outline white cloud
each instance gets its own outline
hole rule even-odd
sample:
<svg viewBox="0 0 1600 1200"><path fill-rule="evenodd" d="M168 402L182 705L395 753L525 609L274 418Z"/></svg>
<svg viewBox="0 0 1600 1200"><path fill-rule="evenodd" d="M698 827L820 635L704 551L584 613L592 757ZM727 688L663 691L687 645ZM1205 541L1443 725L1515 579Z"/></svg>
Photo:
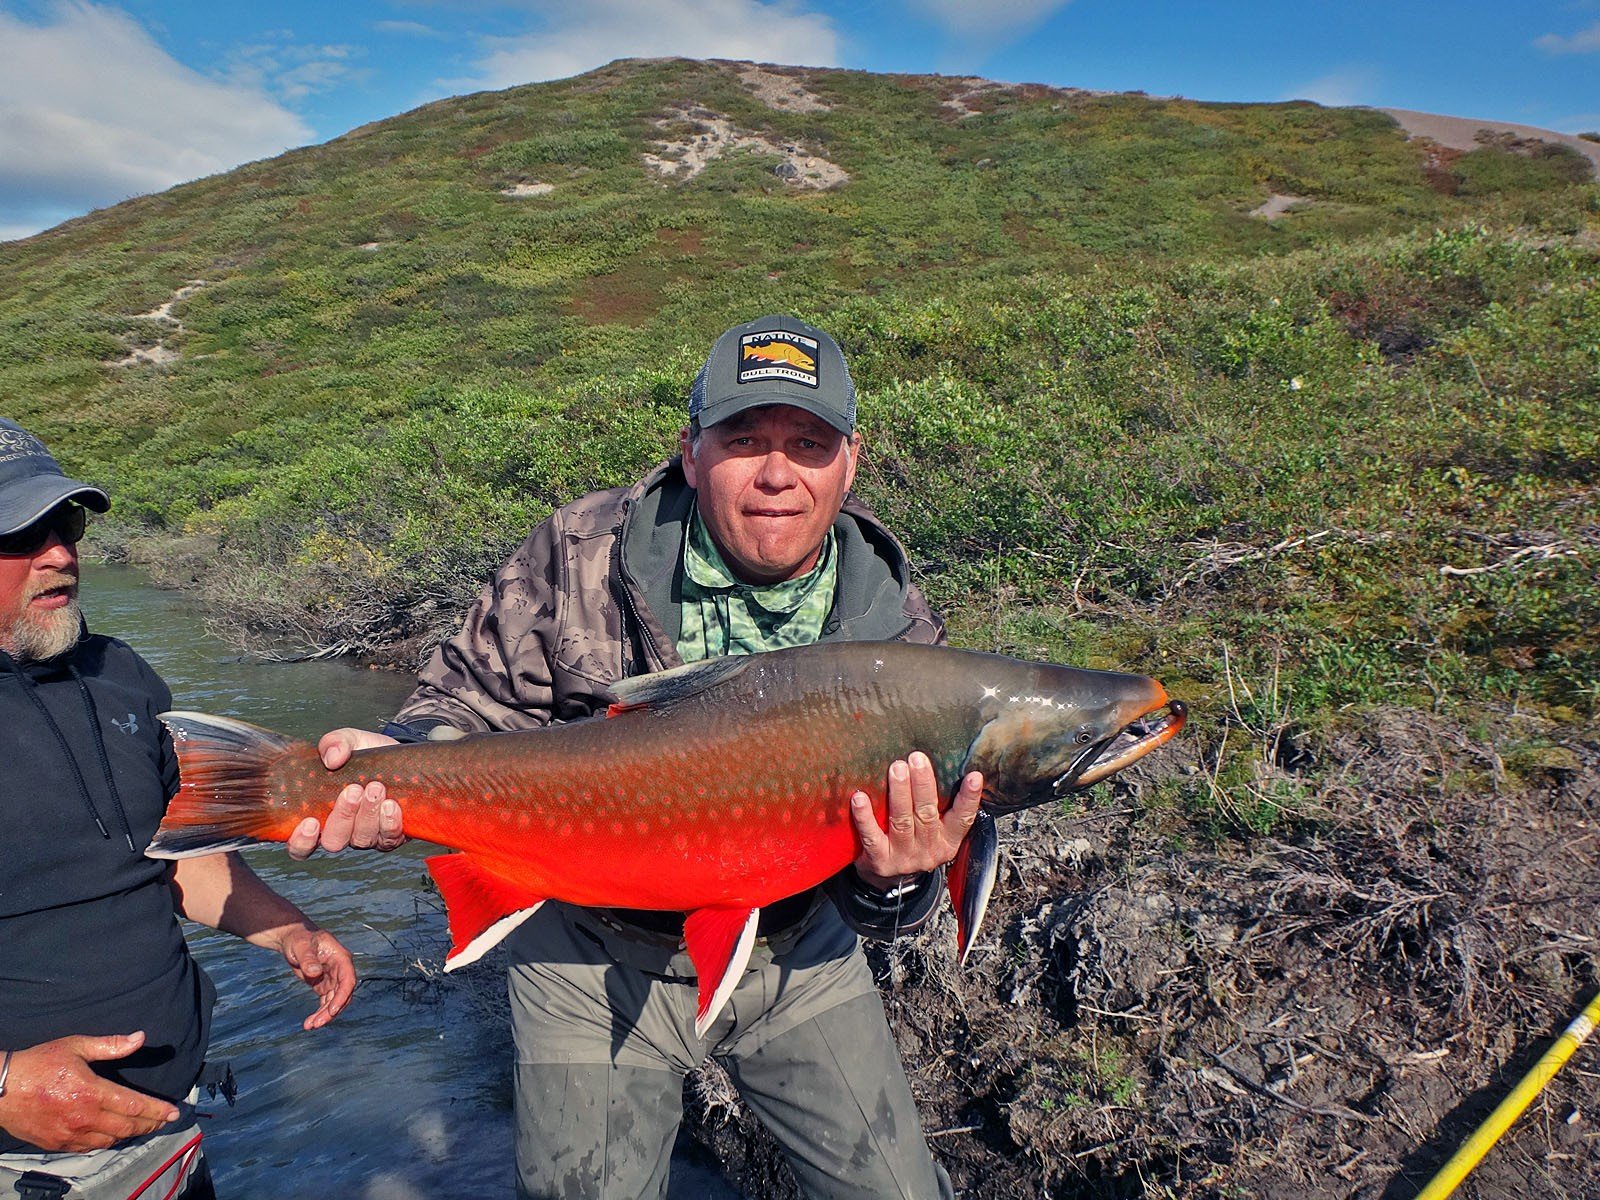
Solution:
<svg viewBox="0 0 1600 1200"><path fill-rule="evenodd" d="M1546 34L1536 39L1532 45L1554 55L1600 53L1600 23L1596 23L1583 30L1569 36L1563 36L1552 33Z"/></svg>
<svg viewBox="0 0 1600 1200"><path fill-rule="evenodd" d="M276 93L284 101L292 103L368 76L371 72L353 66L349 60L364 54L364 49L341 44L303 45L294 43L291 31L276 31L266 35L266 41L238 47L232 52L228 79L239 86Z"/></svg>
<svg viewBox="0 0 1600 1200"><path fill-rule="evenodd" d="M1327 74L1300 86L1280 98L1286 100L1309 100L1329 107L1340 107L1372 103L1377 92L1375 72L1367 68L1350 68Z"/></svg>
<svg viewBox="0 0 1600 1200"><path fill-rule="evenodd" d="M999 42L1029 30L1069 4L1071 0L907 0L909 7L924 14L951 33L967 37L976 37L986 42Z"/></svg>
<svg viewBox="0 0 1600 1200"><path fill-rule="evenodd" d="M545 31L517 36L482 39L486 51L472 80L448 82L482 88L497 88L576 75L618 58L675 56L742 59L798 65L827 66L841 62L839 37L827 15L808 12L791 3L763 3L758 0L594 0L579 6L552 0L531 0L524 6L544 20Z"/></svg>
<svg viewBox="0 0 1600 1200"><path fill-rule="evenodd" d="M405 20L379 20L371 23L371 27L374 31L395 36L410 36L428 38L442 38L449 35L420 22Z"/></svg>
<svg viewBox="0 0 1600 1200"><path fill-rule="evenodd" d="M221 171L311 140L311 129L254 85L212 80L176 62L124 11L79 0L55 4L44 24L31 24L0 9L0 230L19 237L27 222L48 220Z"/></svg>

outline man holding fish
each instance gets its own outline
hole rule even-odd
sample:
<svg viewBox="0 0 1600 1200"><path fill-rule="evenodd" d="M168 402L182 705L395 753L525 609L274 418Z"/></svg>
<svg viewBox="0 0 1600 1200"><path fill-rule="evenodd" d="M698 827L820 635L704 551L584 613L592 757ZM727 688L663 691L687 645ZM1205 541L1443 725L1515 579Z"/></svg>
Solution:
<svg viewBox="0 0 1600 1200"><path fill-rule="evenodd" d="M138 1195L202 1199L213 1195L192 1102L209 1038L214 989L187 951L177 913L274 950L319 999L304 1028L321 1028L342 1010L355 986L355 968L346 949L255 876L237 855L211 853L168 865L143 854L179 782L172 741L157 715L171 706L171 693L147 663L119 640L89 633L79 612L77 547L88 513L108 510L106 492L66 477L40 441L12 421L0 418L0 757L6 769L0 788L0 947L0 1193L116 1200Z"/></svg>
<svg viewBox="0 0 1600 1200"><path fill-rule="evenodd" d="M382 735L344 728L323 737L323 764L339 769L358 748L571 721L608 710L618 681L700 661L825 641L943 643L943 625L912 583L905 553L885 527L849 494L860 451L853 388L840 347L824 332L791 317L769 315L722 334L694 383L678 456L634 486L585 496L539 525L489 584L457 635L434 652L413 694ZM943 812L934 766L916 746L886 769L886 820L881 823L864 791L850 801L858 851L854 864L823 884L761 908L751 960L700 1037L695 966L683 951L684 913L546 904L510 935L519 1196L662 1197L686 1074L709 1055L724 1063L745 1101L777 1137L808 1196L861 1199L950 1197L951 1183L931 1156L857 933L885 938L917 928L934 909L941 874L978 816L983 776L968 772ZM353 847L393 848L404 839L401 810L378 782L346 786L323 823L307 818L287 840L295 857Z"/></svg>

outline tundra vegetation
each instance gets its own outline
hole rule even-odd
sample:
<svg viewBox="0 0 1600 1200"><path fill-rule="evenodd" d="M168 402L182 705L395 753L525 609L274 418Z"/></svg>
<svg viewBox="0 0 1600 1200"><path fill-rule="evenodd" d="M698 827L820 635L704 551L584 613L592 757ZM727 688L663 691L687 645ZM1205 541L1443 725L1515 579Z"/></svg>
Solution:
<svg viewBox="0 0 1600 1200"><path fill-rule="evenodd" d="M119 503L95 545L204 596L216 622L263 650L415 663L529 526L582 490L632 480L672 443L691 376L715 332L761 311L794 310L838 335L860 388L867 449L857 488L900 533L958 645L1156 675L1194 711L1186 737L1103 793L1014 823L987 942L964 977L950 970L948 925L875 956L935 1145L967 1195L990 1197L1409 1197L1597 986L1600 766L1600 193L1580 155L1537 143L1487 143L1469 154L1409 141L1380 113L1302 104L1232 105L915 77L673 61L619 63L568 81L446 100L319 145L102 211L0 251L0 395ZM1460 1194L1584 1197L1600 1172L1592 1053L1552 1087ZM754 1196L794 1194L773 1152L709 1075L698 1077L696 1130ZM693 174L652 171L644 156L682 154L713 127L749 135ZM801 187L787 152L839 167L847 182ZM1251 215L1270 195L1295 199L1277 215ZM779 78L801 104L752 86Z"/></svg>

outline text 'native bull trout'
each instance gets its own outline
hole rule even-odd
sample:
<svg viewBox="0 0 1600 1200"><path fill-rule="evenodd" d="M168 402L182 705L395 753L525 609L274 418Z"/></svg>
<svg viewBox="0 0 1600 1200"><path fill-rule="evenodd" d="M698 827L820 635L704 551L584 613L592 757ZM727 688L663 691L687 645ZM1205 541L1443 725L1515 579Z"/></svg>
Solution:
<svg viewBox="0 0 1600 1200"><path fill-rule="evenodd" d="M703 1035L747 965L760 907L817 885L852 862L859 852L848 803L857 789L871 797L880 823L885 820L887 765L916 748L932 759L944 806L967 771L983 772L982 811L949 875L963 959L978 930L996 874L997 844L992 816L1052 800L1106 778L1172 738L1185 723L1185 708L1148 677L1030 663L990 654L894 642L810 646L706 662L619 682L605 716L545 728L359 751L336 773L323 768L314 747L241 722L189 713L166 713L180 760L181 786L147 853L174 858L286 839L305 816L324 817L335 791L351 782L381 781L404 810L407 834L461 851L427 860L447 909L452 942L445 969L473 962L549 898L583 906L686 911L685 944L700 977L697 1031Z"/></svg>

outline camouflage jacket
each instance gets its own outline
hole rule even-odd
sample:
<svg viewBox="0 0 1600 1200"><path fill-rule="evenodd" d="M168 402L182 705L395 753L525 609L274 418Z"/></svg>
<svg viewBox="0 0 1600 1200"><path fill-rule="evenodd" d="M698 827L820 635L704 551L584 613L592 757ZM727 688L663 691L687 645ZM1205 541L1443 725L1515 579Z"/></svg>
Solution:
<svg viewBox="0 0 1600 1200"><path fill-rule="evenodd" d="M633 486L594 492L558 510L534 530L485 587L457 634L439 647L419 674L419 683L386 731L401 736L423 737L440 726L471 732L523 729L590 716L608 706L612 682L681 665L676 646L680 617L682 546L694 496L675 457ZM821 640L897 640L943 644L945 627L909 579L909 563L899 543L865 506L850 497L835 524L839 557L837 598ZM827 890L857 932L878 936L914 929L933 910L940 872L888 902L847 869ZM810 906L784 902L791 913Z"/></svg>

